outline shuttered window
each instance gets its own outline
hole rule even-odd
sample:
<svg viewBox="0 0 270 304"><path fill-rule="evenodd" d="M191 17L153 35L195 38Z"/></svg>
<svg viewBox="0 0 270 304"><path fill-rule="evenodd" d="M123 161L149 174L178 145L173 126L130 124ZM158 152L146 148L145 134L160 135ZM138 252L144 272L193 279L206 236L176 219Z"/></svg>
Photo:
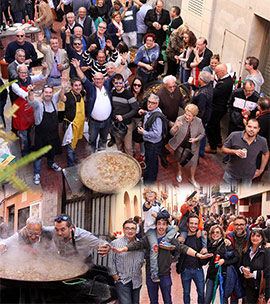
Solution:
<svg viewBox="0 0 270 304"><path fill-rule="evenodd" d="M201 17L202 17L203 14L203 10L204 0L189 0L188 5L188 10L193 13Z"/></svg>

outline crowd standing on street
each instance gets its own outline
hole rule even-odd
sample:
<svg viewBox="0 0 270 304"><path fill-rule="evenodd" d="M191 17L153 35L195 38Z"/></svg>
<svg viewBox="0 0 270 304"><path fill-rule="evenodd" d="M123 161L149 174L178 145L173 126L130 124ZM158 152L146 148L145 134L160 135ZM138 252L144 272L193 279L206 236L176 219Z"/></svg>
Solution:
<svg viewBox="0 0 270 304"><path fill-rule="evenodd" d="M225 155L224 160L227 164L223 179L228 184L242 183L249 185L256 179L260 179L268 167L269 157L269 113L270 101L268 96L259 96L264 80L259 68L259 60L253 56L247 56L243 68L249 73L244 82L238 81L227 63L223 62L218 53L214 54L208 47L207 37L197 37L183 21L180 8L174 5L168 10L164 8L164 1L158 0L152 7L145 0L95 1L81 1L45 0L37 1L5 1L1 8L1 22L6 25L34 19L42 32L38 35L37 48L44 56L43 72L38 76L32 76L32 67L38 64L37 54L32 42L26 40L25 32L21 29L16 32L16 39L7 45L5 51L5 59L9 64L8 70L9 80L18 80L10 89L10 101L20 107L12 121L12 129L19 137L22 156L27 155L31 150L40 148L45 143L38 130L43 124L48 126L48 118L56 128L59 123L57 101L64 101L65 107L63 127L68 167L76 163L76 148L78 141L82 139L84 120L88 121L90 153L105 150L107 145L116 144L117 149L132 156L139 155L138 160L144 164L144 184L152 184L156 182L159 172L159 161L164 168L168 168L167 156L173 152L177 162L176 179L177 183L182 183L182 171L184 166L190 167L190 177L188 181L196 188L201 187L195 178L200 157L204 157L205 153L216 154L219 147ZM46 78L46 86L61 86L61 80L70 81L70 85L64 85L65 92L55 96L51 104L56 108L47 111L45 94L49 89L44 87L42 97L42 107L32 101L31 90L28 97L27 88L35 82ZM229 117L227 139L221 137L220 121L228 111ZM163 85L153 94L146 93L145 88L153 81L160 81L164 75ZM126 129L125 135L113 136L109 131L114 122ZM4 109L7 99L5 91L1 95L0 117L4 124ZM187 104L178 88L180 83L190 95L190 103ZM34 184L40 184L40 170L36 162L34 173ZM61 153L58 139L49 141L56 153ZM61 170L50 155L48 162L49 167L57 171ZM53 27L55 21L63 22L60 33L56 33ZM136 151L135 141L140 143L140 150ZM30 132L35 132L35 142L31 139ZM138 134L136 141L134 133ZM185 114L181 115L183 109Z"/></svg>

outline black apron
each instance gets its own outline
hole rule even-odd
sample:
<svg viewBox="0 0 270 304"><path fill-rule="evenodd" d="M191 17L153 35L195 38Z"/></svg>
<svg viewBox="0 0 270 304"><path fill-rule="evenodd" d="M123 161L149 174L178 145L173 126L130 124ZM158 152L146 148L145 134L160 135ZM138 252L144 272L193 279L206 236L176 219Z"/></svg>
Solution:
<svg viewBox="0 0 270 304"><path fill-rule="evenodd" d="M52 148L45 156L51 159L53 159L55 154L61 154L61 144L59 135L58 130L58 119L57 112L53 103L52 103L54 110L54 111L50 113L45 111L45 107L44 102L42 102L43 106L43 116L42 120L40 124L35 126L35 150L39 150L41 148L47 145L51 145L53 147Z"/></svg>

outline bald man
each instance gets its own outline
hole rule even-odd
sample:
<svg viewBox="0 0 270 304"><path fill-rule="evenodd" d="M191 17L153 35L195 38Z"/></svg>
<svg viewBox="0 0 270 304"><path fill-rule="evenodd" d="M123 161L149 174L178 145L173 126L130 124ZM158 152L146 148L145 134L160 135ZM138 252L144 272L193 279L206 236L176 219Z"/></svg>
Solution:
<svg viewBox="0 0 270 304"><path fill-rule="evenodd" d="M91 17L87 15L87 11L85 7L80 7L78 11L78 15L76 18L76 22L82 26L83 30L83 35L89 37L91 34L96 32L96 29L93 21Z"/></svg>
<svg viewBox="0 0 270 304"><path fill-rule="evenodd" d="M209 145L205 149L205 153L213 153L213 154L217 153L217 147L222 147L222 140L220 128L220 122L223 117L227 112L227 103L231 93L233 85L233 81L231 77L227 71L227 66L224 64L218 64L215 70L215 74L217 75L218 80L217 84L214 89L213 101L212 106L212 112L210 120L207 125L206 130L206 134L208 139Z"/></svg>

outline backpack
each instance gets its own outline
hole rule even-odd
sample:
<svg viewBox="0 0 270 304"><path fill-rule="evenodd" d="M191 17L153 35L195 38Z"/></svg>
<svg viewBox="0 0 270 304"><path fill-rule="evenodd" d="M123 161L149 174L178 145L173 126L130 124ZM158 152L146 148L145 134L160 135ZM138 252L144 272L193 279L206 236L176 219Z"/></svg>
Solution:
<svg viewBox="0 0 270 304"><path fill-rule="evenodd" d="M158 117L161 118L162 122L162 139L165 139L167 135L169 126L169 122L165 115L163 113L159 112L153 112L155 113L151 114L146 123L144 129L147 131L149 131L151 127L154 122ZM132 137L134 141L138 143L143 142L143 135L139 133L137 128L135 128L132 133Z"/></svg>

